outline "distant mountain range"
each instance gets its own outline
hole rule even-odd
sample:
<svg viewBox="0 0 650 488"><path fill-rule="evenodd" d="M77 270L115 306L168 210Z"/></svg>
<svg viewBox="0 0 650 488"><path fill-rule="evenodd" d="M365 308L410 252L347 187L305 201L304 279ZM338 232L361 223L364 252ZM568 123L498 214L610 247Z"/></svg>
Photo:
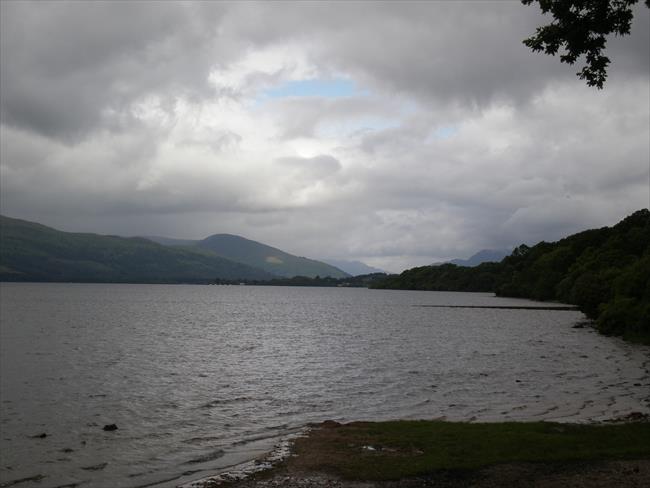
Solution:
<svg viewBox="0 0 650 488"><path fill-rule="evenodd" d="M273 275L262 270L228 260L209 253L196 251L188 248L171 248L140 238L129 238L82 233L71 233L59 231L36 223L0 216L0 280L5 281L115 282L208 282L217 278L240 279L271 279Z"/></svg>
<svg viewBox="0 0 650 488"><path fill-rule="evenodd" d="M349 275L326 263L294 256L269 246L236 236L218 234L199 241L187 241L174 239L107 236L94 234L64 232L36 223L0 216L0 281L101 282L184 283L205 283L217 280L264 280L297 275L341 278Z"/></svg>
<svg viewBox="0 0 650 488"><path fill-rule="evenodd" d="M499 262L511 253L511 250L504 249L490 250L485 249L476 253L467 259L454 259L447 262L459 266L473 267L485 262Z"/></svg>
<svg viewBox="0 0 650 488"><path fill-rule="evenodd" d="M354 260L353 261L336 259L323 259L323 261L342 270L352 276L357 276L370 274L377 273L386 273L385 271L374 267L369 266L363 262Z"/></svg>
<svg viewBox="0 0 650 488"><path fill-rule="evenodd" d="M350 275L334 266L320 261L292 255L281 250L261 243L238 236L229 234L216 234L202 240L194 241L151 236L146 238L163 245L190 249L194 248L212 252L218 256L266 271L276 276L285 277L303 276L313 278L317 276L323 277L342 278Z"/></svg>

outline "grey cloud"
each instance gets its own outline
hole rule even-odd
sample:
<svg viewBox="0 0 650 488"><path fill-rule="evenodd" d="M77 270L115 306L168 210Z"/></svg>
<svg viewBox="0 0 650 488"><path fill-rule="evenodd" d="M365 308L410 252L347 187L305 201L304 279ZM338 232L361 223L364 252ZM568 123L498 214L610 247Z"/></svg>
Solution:
<svg viewBox="0 0 650 488"><path fill-rule="evenodd" d="M612 69L605 91L594 92L573 75L577 68L560 64L559 60L529 52L520 42L546 20L517 2L440 2L264 3L109 3L1 2L1 212L70 230L196 238L215 232L234 232L302 255L365 259L377 266L398 271L401 267L468 255L482 248L495 248L552 239L591 226L609 225L648 201L648 17L645 6L633 25L633 37L611 40ZM258 102L255 91L284 80L290 67L279 65L244 73L242 87L212 87L207 74L229 69L251 52L286 43L303 49L317 76L350 77L369 96L288 98ZM136 116L138 102L154 98L161 111L169 114L169 122L148 122ZM220 99L237 104L238 110L226 111ZM365 118L389 121L364 127ZM177 109L180 103L191 106L187 116ZM444 138L436 131L451 129Z"/></svg>
<svg viewBox="0 0 650 488"><path fill-rule="evenodd" d="M521 40L539 23L539 16L519 4L475 2L470 4L446 2L430 4L400 2L400 4L379 4L359 14L368 20L355 28L344 28L328 42L318 46L319 52L335 65L362 76L380 88L395 93L408 93L441 103L457 102L483 105L499 97L525 99L546 83L549 78L563 78L567 76L556 64L557 60L538 59L521 44Z"/></svg>
<svg viewBox="0 0 650 488"><path fill-rule="evenodd" d="M293 97L267 102L271 109L277 113L278 124L282 129L282 137L288 139L293 138L318 136L319 129L328 124L341 126L347 123L357 122L364 119L390 119L399 116L400 108L394 104L368 96L351 96L338 98L308 97ZM359 130L363 129L362 125Z"/></svg>
<svg viewBox="0 0 650 488"><path fill-rule="evenodd" d="M131 103L139 97L151 93L158 93L165 97L173 96L177 93L205 93L209 88L206 84L207 72L212 67L211 59L219 52L223 58L227 42L217 44L217 29L221 6L213 5L204 11L199 4L165 2L154 5L149 2L37 2L2 2L2 80L2 122L68 141L78 141L98 126L121 123L110 113L127 114Z"/></svg>
<svg viewBox="0 0 650 488"><path fill-rule="evenodd" d="M310 158L290 157L277 158L275 162L282 166L296 170L313 178L324 178L341 171L341 163L335 158L330 155L324 154Z"/></svg>
<svg viewBox="0 0 650 488"><path fill-rule="evenodd" d="M561 64L558 58L533 53L521 43L534 32L536 27L550 21L535 7L526 7L517 2L482 2L398 2L371 4L359 3L328 13L306 6L302 9L306 16L335 17L337 21L336 32L314 48L332 65L365 78L370 83L394 93L406 93L442 103L457 102L468 106L488 104L492 101L502 99L524 102L550 82L564 82L583 83L574 76L578 67ZM612 63L611 78L624 78L632 74L648 76L648 16L646 6L636 6L637 15L631 37L610 39ZM364 23L348 21L363 17ZM347 20L337 17L347 15Z"/></svg>
<svg viewBox="0 0 650 488"><path fill-rule="evenodd" d="M585 198L577 201L567 202L556 200L549 200L540 205L535 205L517 209L501 226L502 230L510 235L525 235L527 244L534 244L542 240L553 241L588 228L594 228L618 221L630 213L638 209L631 205L615 210L605 202L590 198Z"/></svg>
<svg viewBox="0 0 650 488"><path fill-rule="evenodd" d="M211 148L213 152L220 153L225 150L237 148L242 141L242 136L232 131L226 130L221 131L203 131L191 137L186 138L180 143L191 146L207 146Z"/></svg>
<svg viewBox="0 0 650 488"><path fill-rule="evenodd" d="M475 2L471 4L406 2L392 3L350 3L332 8L331 4L198 4L166 2L153 7L149 2L92 3L48 3L2 2L3 121L36 128L49 135L77 133L99 121L101 108L122 106L143 92L169 89L205 91L206 70L229 63L232 52L252 43L259 45L293 37L310 41L317 56L326 57L333 67L365 75L368 81L396 91L480 103L499 96L527 97L550 78L573 76L572 67L560 66L559 60L532 54L520 42L545 20L536 10L516 3ZM648 17L638 5L632 37L611 40L615 68L647 72Z"/></svg>
<svg viewBox="0 0 650 488"><path fill-rule="evenodd" d="M166 2L154 5L149 2L45 2L2 2L2 122L34 130L45 135L76 141L98 126L128 127L134 121L128 117L130 103L151 92L170 99L180 93L198 98L234 94L217 92L206 82L209 70L225 66L248 48L294 39L309 44L313 57L320 60L322 70L333 72L340 70L360 76L368 85L392 92L420 96L443 103L484 104L501 97L525 100L551 80L572 80L574 68L560 65L559 60L530 53L520 42L544 20L535 10L516 3L475 2L470 4L445 2L351 3L334 7L327 3L264 4ZM632 37L612 40L613 77L619 70L647 74L647 15L637 14Z"/></svg>

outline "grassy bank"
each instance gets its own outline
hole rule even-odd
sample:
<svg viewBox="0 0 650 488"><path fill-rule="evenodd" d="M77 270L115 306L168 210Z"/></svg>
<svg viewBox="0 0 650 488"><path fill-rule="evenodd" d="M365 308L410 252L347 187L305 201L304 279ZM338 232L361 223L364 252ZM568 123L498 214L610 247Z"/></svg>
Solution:
<svg viewBox="0 0 650 488"><path fill-rule="evenodd" d="M474 470L505 463L558 463L628 459L650 459L650 423L634 423L610 425L572 425L543 422L535 423L458 423L435 421L395 421L376 423L357 422L348 424L327 422L315 428L308 437L298 439L295 445L296 456L288 460L290 470L296 472L324 472L347 479L368 480L394 480L426 475L440 470Z"/></svg>

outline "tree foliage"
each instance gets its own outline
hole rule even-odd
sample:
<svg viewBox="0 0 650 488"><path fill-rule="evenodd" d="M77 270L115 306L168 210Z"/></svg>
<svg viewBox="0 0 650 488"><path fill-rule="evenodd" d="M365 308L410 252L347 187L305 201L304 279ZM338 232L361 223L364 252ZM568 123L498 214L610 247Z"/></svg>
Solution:
<svg viewBox="0 0 650 488"><path fill-rule="evenodd" d="M587 316L595 321L600 331L606 334L623 336L629 339L650 343L650 211L646 209L635 212L611 228L592 229L568 237L554 243L541 242L531 247L521 245L499 263L484 263L476 267L461 267L449 264L414 268L377 283L372 287L448 291L495 291L497 295L545 300L553 300L577 305Z"/></svg>
<svg viewBox="0 0 650 488"><path fill-rule="evenodd" d="M589 85L602 89L607 76L607 70L610 60L604 53L608 35L612 34L622 36L629 34L633 16L632 7L640 0L521 0L525 6L537 2L543 14L550 13L554 19L550 24L536 28L536 34L522 42L534 51L555 56L561 49L560 61L572 65L584 55L586 63L577 75ZM650 8L650 0L645 0L645 4Z"/></svg>
<svg viewBox="0 0 650 488"><path fill-rule="evenodd" d="M322 277L318 276L314 277L296 276L289 278L283 277L279 277L268 280L253 280L247 279L238 280L216 279L213 284L226 285L230 285L241 284L259 286L286 286L309 287L325 287L366 288L370 287L373 283L381 281L387 277L386 273L379 272L362 275L358 275L353 277L337 278L328 276Z"/></svg>

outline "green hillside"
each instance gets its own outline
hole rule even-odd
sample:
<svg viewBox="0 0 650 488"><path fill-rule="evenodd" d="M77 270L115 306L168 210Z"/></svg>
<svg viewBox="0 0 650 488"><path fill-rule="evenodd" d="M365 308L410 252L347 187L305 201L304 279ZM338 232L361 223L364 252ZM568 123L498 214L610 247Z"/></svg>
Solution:
<svg viewBox="0 0 650 488"><path fill-rule="evenodd" d="M493 291L502 296L529 298L540 300L552 300L576 305L590 318L595 320L601 333L623 336L628 339L650 343L650 211L643 209L629 216L614 226L584 231L553 243L541 242L532 247L521 245L499 263L484 263L475 267L461 267L450 264L413 268L375 284L373 288L452 291Z"/></svg>
<svg viewBox="0 0 650 488"><path fill-rule="evenodd" d="M286 277L303 276L313 278L317 276L339 278L350 276L348 274L333 266L322 262L302 257L298 257L267 245L238 236L227 234L216 234L196 243L197 247L211 251L222 257L267 271L278 276Z"/></svg>
<svg viewBox="0 0 650 488"><path fill-rule="evenodd" d="M36 223L0 216L0 281L96 282L140 282L149 283L208 282L218 279L236 279L262 280L274 277L264 271L206 253L180 248L167 247L145 239L62 232Z"/></svg>

